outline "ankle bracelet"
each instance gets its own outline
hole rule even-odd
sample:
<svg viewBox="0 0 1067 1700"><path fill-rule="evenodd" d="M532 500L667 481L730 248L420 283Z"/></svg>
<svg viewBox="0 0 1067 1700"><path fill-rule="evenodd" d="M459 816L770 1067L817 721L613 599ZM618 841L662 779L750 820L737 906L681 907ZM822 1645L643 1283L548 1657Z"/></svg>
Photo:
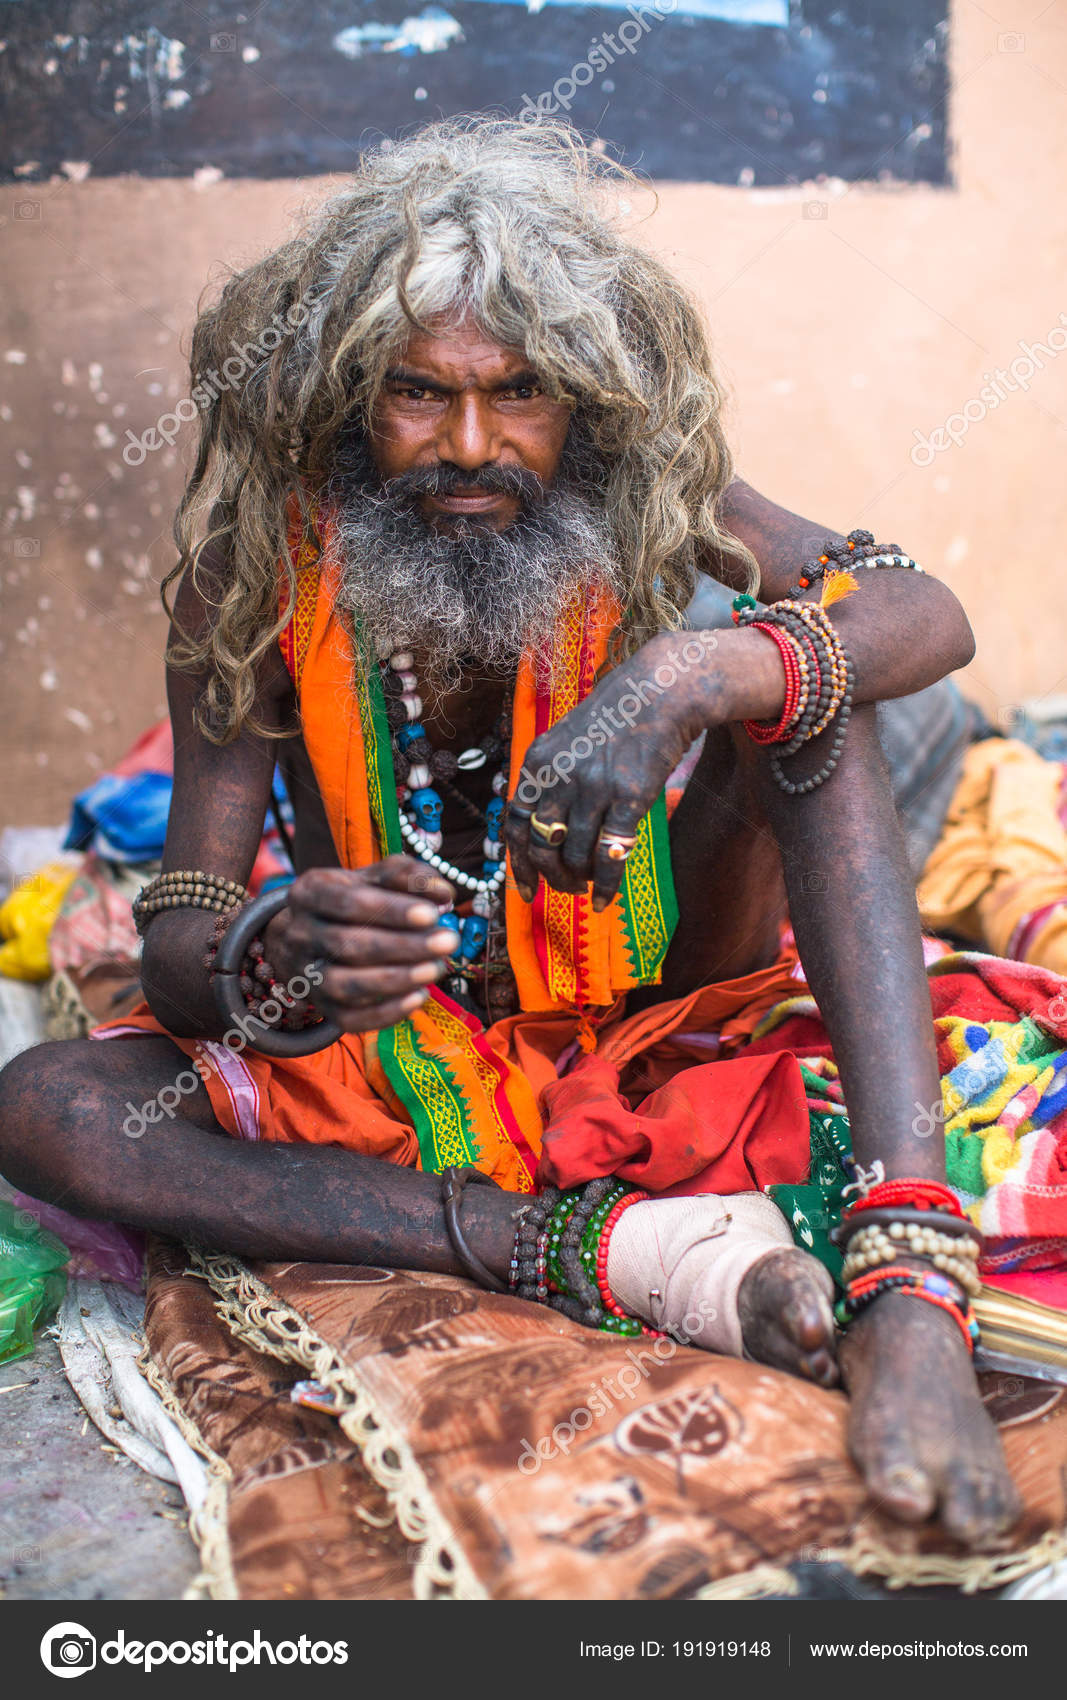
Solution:
<svg viewBox="0 0 1067 1700"><path fill-rule="evenodd" d="M517 1229L510 1269L509 1287L516 1296L548 1306L586 1326L609 1333L660 1338L661 1333L624 1311L615 1301L606 1280L607 1249L613 1229L625 1209L649 1195L611 1176L562 1193L553 1186L546 1187L525 1211Z"/></svg>
<svg viewBox="0 0 1067 1700"><path fill-rule="evenodd" d="M951 1315L964 1337L968 1350L972 1355L980 1336L967 1296L941 1273L920 1273L902 1266L889 1265L878 1272L862 1276L853 1281L834 1312L840 1326L845 1329L878 1298L891 1291L922 1299Z"/></svg>

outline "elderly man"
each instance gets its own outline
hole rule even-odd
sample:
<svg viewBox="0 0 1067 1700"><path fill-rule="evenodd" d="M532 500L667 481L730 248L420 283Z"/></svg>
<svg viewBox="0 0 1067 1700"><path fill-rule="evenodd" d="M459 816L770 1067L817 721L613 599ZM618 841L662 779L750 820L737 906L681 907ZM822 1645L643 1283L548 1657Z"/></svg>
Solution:
<svg viewBox="0 0 1067 1700"><path fill-rule="evenodd" d="M243 1254L472 1272L611 1327L659 1326L832 1385L840 1372L825 1269L791 1241L762 1188L805 1178L808 1148L796 1146L796 1058L744 1052L756 1020L802 976L783 934L785 906L841 1071L855 1149L867 1253L854 1267L841 1365L852 1403L852 1450L874 1494L902 1519L937 1517L964 1542L988 1542L1013 1522L1016 1500L967 1355L965 1229L945 1196L943 1139L914 1137L914 1106L941 1102L915 898L875 729L875 702L924 689L972 656L969 625L949 590L860 533L850 543L771 504L733 476L712 361L694 304L655 258L617 233L604 210L613 175L565 130L484 122L431 128L374 156L302 234L231 280L193 337L194 384L238 346L253 364L240 384L206 387L198 457L181 506L169 679L176 781L162 877L142 897L144 1012L92 1042L52 1045L15 1060L3 1076L3 1171L39 1198ZM216 996L215 955L244 896L279 754L295 801L297 879L241 965L249 1010L296 1030L292 1057L231 1045ZM737 629L700 633L699 588L713 578L741 590ZM469 1163L500 1185L469 1189L447 1219L440 1174ZM601 1181L643 1153L651 1200ZM664 786L702 736L700 759L668 821ZM958 1281L931 1271L947 1245ZM881 1043L868 1042L874 997Z"/></svg>

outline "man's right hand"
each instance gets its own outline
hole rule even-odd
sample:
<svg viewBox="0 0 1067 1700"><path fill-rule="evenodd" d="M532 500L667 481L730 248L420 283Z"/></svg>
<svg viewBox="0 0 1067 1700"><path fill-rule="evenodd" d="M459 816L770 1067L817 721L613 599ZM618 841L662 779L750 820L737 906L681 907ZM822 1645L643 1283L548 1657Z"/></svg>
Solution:
<svg viewBox="0 0 1067 1700"><path fill-rule="evenodd" d="M448 882L411 857L396 854L363 870L317 869L300 874L289 888L288 903L264 932L264 951L278 978L287 984L316 964L325 977L311 995L314 1006L348 1032L375 1030L402 1020L422 1004L455 948L455 933L439 925L439 910L452 904L454 893Z"/></svg>

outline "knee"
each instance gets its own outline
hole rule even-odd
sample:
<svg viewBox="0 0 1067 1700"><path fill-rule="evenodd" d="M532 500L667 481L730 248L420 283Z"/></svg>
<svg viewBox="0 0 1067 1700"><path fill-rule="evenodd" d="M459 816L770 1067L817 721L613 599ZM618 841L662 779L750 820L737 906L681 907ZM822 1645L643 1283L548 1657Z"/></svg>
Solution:
<svg viewBox="0 0 1067 1700"><path fill-rule="evenodd" d="M96 1066L96 1046L87 1041L67 1040L42 1043L16 1055L0 1072L0 1174L16 1187L44 1200L54 1200L75 1213L92 1213L95 1205L89 1195L92 1170L87 1150L101 1096Z"/></svg>

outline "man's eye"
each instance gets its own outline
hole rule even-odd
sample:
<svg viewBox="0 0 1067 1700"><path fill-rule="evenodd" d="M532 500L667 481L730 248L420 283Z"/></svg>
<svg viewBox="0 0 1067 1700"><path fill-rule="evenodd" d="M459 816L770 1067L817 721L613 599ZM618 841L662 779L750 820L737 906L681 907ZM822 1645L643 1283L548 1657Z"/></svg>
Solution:
<svg viewBox="0 0 1067 1700"><path fill-rule="evenodd" d="M539 385L526 384L513 386L504 392L505 397L512 399L523 400L534 399L543 393Z"/></svg>

